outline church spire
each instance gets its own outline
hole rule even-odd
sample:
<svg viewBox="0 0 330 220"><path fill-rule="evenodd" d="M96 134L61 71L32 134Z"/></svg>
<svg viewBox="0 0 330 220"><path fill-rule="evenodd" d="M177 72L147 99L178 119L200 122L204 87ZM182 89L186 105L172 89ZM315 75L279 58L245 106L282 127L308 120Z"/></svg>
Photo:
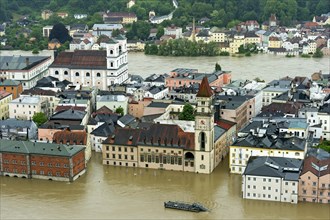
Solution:
<svg viewBox="0 0 330 220"><path fill-rule="evenodd" d="M199 90L196 96L199 97L211 97L213 94L213 92L210 86L209 85L208 80L206 75L202 80L202 81L199 87Z"/></svg>

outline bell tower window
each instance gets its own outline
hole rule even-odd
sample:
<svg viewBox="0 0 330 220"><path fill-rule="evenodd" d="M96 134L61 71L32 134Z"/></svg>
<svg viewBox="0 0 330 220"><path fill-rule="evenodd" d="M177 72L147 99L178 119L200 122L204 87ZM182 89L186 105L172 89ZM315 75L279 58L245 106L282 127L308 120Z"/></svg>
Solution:
<svg viewBox="0 0 330 220"><path fill-rule="evenodd" d="M200 139L199 137L200 141L199 139L200 143L200 150L205 151L206 137L204 132L201 132L200 135Z"/></svg>

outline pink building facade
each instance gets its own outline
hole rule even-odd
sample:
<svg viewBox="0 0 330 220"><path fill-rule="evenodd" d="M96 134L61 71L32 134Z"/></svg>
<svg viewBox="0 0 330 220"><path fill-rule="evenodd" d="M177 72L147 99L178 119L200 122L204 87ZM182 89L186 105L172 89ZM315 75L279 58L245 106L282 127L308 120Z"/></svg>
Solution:
<svg viewBox="0 0 330 220"><path fill-rule="evenodd" d="M310 156L305 159L302 172L301 171L299 182L299 201L309 202L322 203L330 203L330 158L324 160L320 160L313 156Z"/></svg>
<svg viewBox="0 0 330 220"><path fill-rule="evenodd" d="M229 84L231 81L231 73L229 72L220 71L214 72L210 74L206 73L198 73L198 69L186 69L178 68L180 69L176 69L169 73L169 75L165 80L165 84L169 89L170 90L180 87L184 86L188 86L192 84L198 83L200 84L204 76L208 76L208 81L211 87L215 87L219 89L224 85Z"/></svg>

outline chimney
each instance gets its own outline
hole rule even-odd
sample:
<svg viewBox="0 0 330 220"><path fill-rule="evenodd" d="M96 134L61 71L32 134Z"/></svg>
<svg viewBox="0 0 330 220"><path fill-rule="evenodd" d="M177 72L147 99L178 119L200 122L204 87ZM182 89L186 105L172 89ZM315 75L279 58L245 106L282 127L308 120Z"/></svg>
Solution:
<svg viewBox="0 0 330 220"><path fill-rule="evenodd" d="M26 66L29 66L30 62L29 64L29 57L26 57L25 60Z"/></svg>

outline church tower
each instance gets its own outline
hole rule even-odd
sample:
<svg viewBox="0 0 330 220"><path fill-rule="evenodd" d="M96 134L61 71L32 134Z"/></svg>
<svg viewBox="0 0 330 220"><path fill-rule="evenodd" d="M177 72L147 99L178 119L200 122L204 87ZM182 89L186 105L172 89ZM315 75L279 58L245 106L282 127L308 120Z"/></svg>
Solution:
<svg viewBox="0 0 330 220"><path fill-rule="evenodd" d="M200 85L199 90L196 96L197 100L197 104L195 116L195 159L196 163L195 168L195 172L202 173L211 173L214 168L214 111L212 103L213 101L213 93L210 87L206 75L202 81Z"/></svg>

